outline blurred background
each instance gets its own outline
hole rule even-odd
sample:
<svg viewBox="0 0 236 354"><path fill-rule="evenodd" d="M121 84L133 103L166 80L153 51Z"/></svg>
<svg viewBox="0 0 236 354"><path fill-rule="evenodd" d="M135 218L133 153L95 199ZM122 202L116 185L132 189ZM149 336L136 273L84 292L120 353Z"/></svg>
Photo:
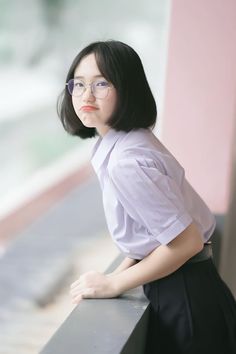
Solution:
<svg viewBox="0 0 236 354"><path fill-rule="evenodd" d="M74 58L83 47L93 41L113 39L120 40L132 46L140 56L158 107L158 120L154 132L185 168L187 178L217 217L216 262L228 283L236 295L236 285L233 277L235 240L235 164L236 156L235 133L236 44L236 5L234 1L195 0L145 0L96 1L64 0L0 0L0 160L1 164L0 179L0 354L14 353L25 354L38 352L73 309L68 293L69 285L79 274L92 269L104 271L119 252L110 239L103 213L101 194L96 177L89 163L91 150L97 139L83 141L69 135L63 130L56 112L57 97L64 88L67 72Z"/></svg>
<svg viewBox="0 0 236 354"><path fill-rule="evenodd" d="M140 54L161 115L163 98L170 9L170 1L121 1L112 3L107 0L96 1L62 0L32 0L12 1L0 0L0 75L1 79L0 124L0 157L1 165L0 180L0 255L0 353L36 353L50 337L73 308L68 292L70 282L74 281L79 274L94 268L98 270L105 270L118 253L109 236L103 213L100 189L89 163L90 152L96 140L83 141L68 135L63 129L56 112L56 102L58 96L64 87L67 72L74 58L81 49L92 41L114 39L127 42ZM104 258L104 249L109 250Z"/></svg>
<svg viewBox="0 0 236 354"><path fill-rule="evenodd" d="M1 176L0 195L2 202L0 208L0 215L4 213L16 203L16 192L20 199L19 190L24 186L29 184L35 174L54 163L70 152L79 147L82 142L67 136L58 122L55 109L57 97L64 87L66 74L73 59L82 47L95 40L114 39L126 41L138 51L143 60L150 83L160 106L162 101L168 27L169 1L147 2L146 4L133 1L113 3L112 7L109 1L102 1L98 3L94 1L56 0L12 1L12 2L1 0L0 24L1 28L0 50L1 90L0 124L1 164Z"/></svg>

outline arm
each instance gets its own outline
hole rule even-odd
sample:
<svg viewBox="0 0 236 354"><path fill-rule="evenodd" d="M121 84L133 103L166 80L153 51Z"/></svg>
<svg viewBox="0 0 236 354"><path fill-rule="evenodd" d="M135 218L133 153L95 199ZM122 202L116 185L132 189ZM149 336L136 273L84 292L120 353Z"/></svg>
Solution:
<svg viewBox="0 0 236 354"><path fill-rule="evenodd" d="M175 271L189 259L197 253L201 251L203 247L203 243L201 235L194 223L191 223L186 229L167 245L162 245L158 247L146 257L136 264L118 274L113 275L110 279L112 280L112 287L114 287L116 292L120 294L128 290L152 281L159 279L168 275Z"/></svg>
<svg viewBox="0 0 236 354"><path fill-rule="evenodd" d="M71 294L73 299L73 303L78 303L84 298L109 298L116 297L128 290L164 277L172 273L180 267L190 258L202 250L203 246L202 237L195 224L191 223L188 227L167 245L162 245L158 247L138 263L118 273L112 274L109 276L93 271L87 273L81 276L76 282L71 285ZM128 261L126 259L125 261L126 266Z"/></svg>
<svg viewBox="0 0 236 354"><path fill-rule="evenodd" d="M136 265L136 260L134 259L130 259L132 258L125 257L124 259L116 269L112 272L108 274L107 275L107 276L111 276L119 273L134 265L135 263Z"/></svg>

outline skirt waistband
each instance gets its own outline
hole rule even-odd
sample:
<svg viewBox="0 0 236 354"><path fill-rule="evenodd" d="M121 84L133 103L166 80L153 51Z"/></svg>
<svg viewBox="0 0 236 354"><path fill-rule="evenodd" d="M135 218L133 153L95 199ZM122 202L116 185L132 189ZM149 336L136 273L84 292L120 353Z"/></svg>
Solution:
<svg viewBox="0 0 236 354"><path fill-rule="evenodd" d="M194 263L204 261L209 259L213 257L211 241L207 241L209 242L204 243L204 246L202 250L198 253L189 259L185 264L192 263Z"/></svg>

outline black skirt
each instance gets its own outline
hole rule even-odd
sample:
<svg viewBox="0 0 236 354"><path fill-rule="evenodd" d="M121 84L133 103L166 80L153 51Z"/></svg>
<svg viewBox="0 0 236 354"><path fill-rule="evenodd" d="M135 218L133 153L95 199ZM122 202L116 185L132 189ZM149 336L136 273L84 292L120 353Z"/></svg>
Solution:
<svg viewBox="0 0 236 354"><path fill-rule="evenodd" d="M150 313L147 333L145 354L236 354L236 303L232 294L229 289L220 277L213 263L211 257L210 259L194 263L186 263L176 271L167 277L143 285L143 289L146 296L150 302Z"/></svg>

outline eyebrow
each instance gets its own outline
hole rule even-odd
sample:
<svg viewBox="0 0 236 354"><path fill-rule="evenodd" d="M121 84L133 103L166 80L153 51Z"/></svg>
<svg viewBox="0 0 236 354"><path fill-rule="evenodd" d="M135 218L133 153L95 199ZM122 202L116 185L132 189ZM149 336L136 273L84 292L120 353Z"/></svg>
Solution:
<svg viewBox="0 0 236 354"><path fill-rule="evenodd" d="M98 75L94 75L93 78L104 77L104 76L100 74ZM74 78L82 79L86 78L83 76L75 76Z"/></svg>

